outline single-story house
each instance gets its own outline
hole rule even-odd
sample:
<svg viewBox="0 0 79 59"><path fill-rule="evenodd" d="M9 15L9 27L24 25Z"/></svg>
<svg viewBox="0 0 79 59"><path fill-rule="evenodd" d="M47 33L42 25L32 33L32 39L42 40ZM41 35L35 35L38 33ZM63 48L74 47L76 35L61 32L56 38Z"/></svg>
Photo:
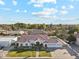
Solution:
<svg viewBox="0 0 79 59"><path fill-rule="evenodd" d="M17 37L11 36L1 36L0 39L0 47L7 47L11 46L11 44L16 42L17 41Z"/></svg>
<svg viewBox="0 0 79 59"><path fill-rule="evenodd" d="M58 48L62 47L62 43L60 41L59 42L57 38L50 38L48 35L44 34L35 34L37 35L33 34L35 35L29 34L31 35L25 34L21 35L21 36L17 38L17 42L18 46L32 46L32 44L36 44L36 42L42 43L44 47L46 44L48 48L53 48L54 47Z"/></svg>
<svg viewBox="0 0 79 59"><path fill-rule="evenodd" d="M6 31L6 34L9 35L16 35L20 34L20 31Z"/></svg>

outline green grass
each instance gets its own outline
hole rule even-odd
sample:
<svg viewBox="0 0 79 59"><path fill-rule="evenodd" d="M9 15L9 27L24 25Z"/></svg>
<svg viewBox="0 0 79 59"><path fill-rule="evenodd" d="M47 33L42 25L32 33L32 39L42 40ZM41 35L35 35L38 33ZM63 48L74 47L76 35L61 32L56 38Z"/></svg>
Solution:
<svg viewBox="0 0 79 59"><path fill-rule="evenodd" d="M39 54L40 57L51 57L51 56L50 52L42 51L40 51Z"/></svg>
<svg viewBox="0 0 79 59"><path fill-rule="evenodd" d="M36 56L36 52L34 51L25 51L21 52L13 51L8 51L10 52L6 55L9 57L35 57Z"/></svg>

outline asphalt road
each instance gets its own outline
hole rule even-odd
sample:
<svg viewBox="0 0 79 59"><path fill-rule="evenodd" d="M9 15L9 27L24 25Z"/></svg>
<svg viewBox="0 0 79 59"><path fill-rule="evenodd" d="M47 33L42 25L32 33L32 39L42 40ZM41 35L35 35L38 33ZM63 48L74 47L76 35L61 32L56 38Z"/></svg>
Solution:
<svg viewBox="0 0 79 59"><path fill-rule="evenodd" d="M70 44L71 48L73 48L79 55L79 46L78 46L74 44Z"/></svg>

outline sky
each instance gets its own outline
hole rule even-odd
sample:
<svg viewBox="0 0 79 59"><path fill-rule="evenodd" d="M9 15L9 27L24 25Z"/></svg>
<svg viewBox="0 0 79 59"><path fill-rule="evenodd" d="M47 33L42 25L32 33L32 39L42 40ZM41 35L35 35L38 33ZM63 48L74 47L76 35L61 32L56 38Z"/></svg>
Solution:
<svg viewBox="0 0 79 59"><path fill-rule="evenodd" d="M0 0L0 24L11 24L19 22L25 23L36 24L43 24L41 23L50 24L79 24L79 0Z"/></svg>

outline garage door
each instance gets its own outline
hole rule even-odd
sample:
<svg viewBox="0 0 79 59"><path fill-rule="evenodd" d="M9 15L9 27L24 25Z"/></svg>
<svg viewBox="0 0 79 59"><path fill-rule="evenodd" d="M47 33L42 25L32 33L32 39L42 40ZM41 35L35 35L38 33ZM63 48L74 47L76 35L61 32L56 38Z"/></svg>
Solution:
<svg viewBox="0 0 79 59"><path fill-rule="evenodd" d="M51 48L54 47L62 47L62 45L58 44L54 44L50 43L46 45L48 46L47 47Z"/></svg>

